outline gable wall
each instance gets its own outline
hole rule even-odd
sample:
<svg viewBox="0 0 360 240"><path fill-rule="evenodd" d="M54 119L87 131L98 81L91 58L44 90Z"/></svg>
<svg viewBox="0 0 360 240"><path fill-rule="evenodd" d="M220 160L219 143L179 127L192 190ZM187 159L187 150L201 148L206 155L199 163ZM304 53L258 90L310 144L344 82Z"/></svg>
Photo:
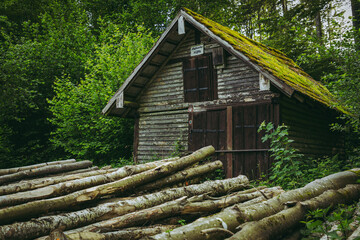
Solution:
<svg viewBox="0 0 360 240"><path fill-rule="evenodd" d="M193 30L183 42L168 64L162 70L146 89L138 100L140 117L139 122L138 145L138 160L143 161L150 160L156 155L159 157L165 157L170 155L174 150L174 144L178 139L187 151L188 133L188 111L189 103L184 103L183 82L182 63L181 58L185 58L190 57L190 47L195 45L195 34ZM259 92L259 74L242 61L230 55L226 55L226 65L224 69L217 69L218 95L218 100L206 102L191 103L195 108L205 105L214 105L225 104L235 102L243 102L254 101L260 98L271 98L271 91ZM204 45L205 54L212 53L212 49L221 46L213 41L209 41L209 38L202 34L201 41ZM178 58L178 62L173 60Z"/></svg>
<svg viewBox="0 0 360 240"><path fill-rule="evenodd" d="M280 99L280 114L281 122L289 127L289 138L293 140L292 146L301 151L300 152L309 157L331 156L335 154L343 152L344 140L343 135L330 130L330 124L336 122L336 115L317 103L313 102L313 106L301 103L293 98L291 99L283 95Z"/></svg>

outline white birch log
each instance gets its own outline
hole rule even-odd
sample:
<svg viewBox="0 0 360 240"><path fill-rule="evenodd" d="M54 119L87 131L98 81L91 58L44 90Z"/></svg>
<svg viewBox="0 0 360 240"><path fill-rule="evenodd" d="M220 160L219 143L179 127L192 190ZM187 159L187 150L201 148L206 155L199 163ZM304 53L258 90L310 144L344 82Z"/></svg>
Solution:
<svg viewBox="0 0 360 240"><path fill-rule="evenodd" d="M208 181L200 184L166 190L141 196L127 200L120 201L115 203L107 203L91 208L63 214L51 216L47 216L35 219L25 222L20 222L8 225L0 226L0 238L13 239L31 239L49 234L53 230L59 228L66 230L73 229L80 226L88 225L92 223L122 215L139 210L152 207L183 196L189 196L189 197L206 193L216 196L225 194L231 191L236 191L244 188L243 182L244 178L242 177L222 180Z"/></svg>

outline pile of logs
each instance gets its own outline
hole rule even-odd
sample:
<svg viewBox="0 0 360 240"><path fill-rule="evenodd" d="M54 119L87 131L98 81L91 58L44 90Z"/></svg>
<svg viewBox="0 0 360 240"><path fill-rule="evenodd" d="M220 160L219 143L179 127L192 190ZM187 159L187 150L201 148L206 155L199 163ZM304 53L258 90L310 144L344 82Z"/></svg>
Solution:
<svg viewBox="0 0 360 240"><path fill-rule="evenodd" d="M0 170L0 239L66 239L70 240L81 239L231 239L271 239L291 233L309 210L326 207L340 203L348 203L360 198L360 184L356 184L360 176L360 169L337 173L315 181L302 188L285 192L279 187L252 187L245 175L229 179L203 181L216 170L222 168L221 161L208 162L204 160L216 151L210 145L182 158L173 158L136 165L130 165L117 169L92 167L91 161L66 160L17 168Z"/></svg>

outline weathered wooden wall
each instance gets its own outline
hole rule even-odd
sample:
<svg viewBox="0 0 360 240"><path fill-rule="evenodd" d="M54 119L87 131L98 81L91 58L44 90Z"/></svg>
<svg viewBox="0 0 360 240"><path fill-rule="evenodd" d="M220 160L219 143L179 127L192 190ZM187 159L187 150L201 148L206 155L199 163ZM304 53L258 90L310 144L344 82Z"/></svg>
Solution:
<svg viewBox="0 0 360 240"><path fill-rule="evenodd" d="M186 151L188 148L188 110L189 106L199 107L232 103L237 102L253 102L259 99L267 99L271 98L271 91L259 93L259 74L244 62L230 55L225 56L226 68L217 69L218 95L218 99L212 101L191 103L184 103L182 59L190 57L190 47L195 45L195 34L193 29L187 37L167 64L143 93L138 101L140 106L139 110L140 118L139 123L138 146L137 152L139 161L144 161L152 159L154 155L163 156L167 156L173 152L175 142L180 139ZM210 54L216 48L221 46L202 34L200 39L204 46L205 54Z"/></svg>
<svg viewBox="0 0 360 240"><path fill-rule="evenodd" d="M335 113L315 102L310 105L305 103L302 103L293 98L289 98L283 95L280 99L280 121L289 127L289 138L294 140L292 145L306 155L311 157L324 156L330 156L340 152L341 153L343 149L343 138L342 134L337 133L330 131L330 124L336 122L336 117Z"/></svg>

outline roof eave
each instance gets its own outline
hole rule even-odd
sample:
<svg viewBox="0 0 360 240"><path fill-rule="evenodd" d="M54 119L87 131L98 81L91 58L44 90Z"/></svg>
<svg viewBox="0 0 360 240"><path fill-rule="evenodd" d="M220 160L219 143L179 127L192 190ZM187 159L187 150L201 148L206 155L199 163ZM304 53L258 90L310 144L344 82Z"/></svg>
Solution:
<svg viewBox="0 0 360 240"><path fill-rule="evenodd" d="M157 48L161 45L168 35L170 31L177 22L180 17L181 16L183 11L180 11L157 41L151 49L137 66L132 72L130 75L120 87L110 100L109 100L107 104L102 110L102 114L107 115L111 115L111 109L116 108L118 107L116 105L114 105L119 97L119 95L123 95L124 92L128 86L134 79L147 62L152 58ZM123 105L124 98L122 97L121 101L120 105Z"/></svg>

